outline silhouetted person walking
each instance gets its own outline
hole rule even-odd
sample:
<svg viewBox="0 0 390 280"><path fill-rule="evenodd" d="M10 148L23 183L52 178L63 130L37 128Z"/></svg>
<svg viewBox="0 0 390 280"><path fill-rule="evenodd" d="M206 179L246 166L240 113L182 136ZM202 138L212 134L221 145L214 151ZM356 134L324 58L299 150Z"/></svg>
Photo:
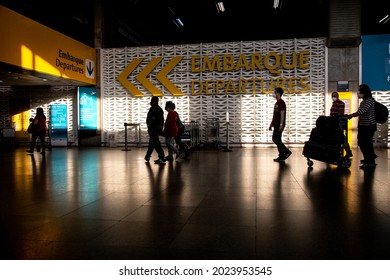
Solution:
<svg viewBox="0 0 390 280"><path fill-rule="evenodd" d="M145 156L145 161L148 162L150 161L150 158L155 148L158 155L158 159L154 161L157 164L165 164L164 154L159 137L161 135L162 135L164 123L164 113L162 109L159 105L159 99L157 96L153 96L150 101L150 108L147 115L146 121L148 129L149 139L149 143L146 155Z"/></svg>
<svg viewBox="0 0 390 280"><path fill-rule="evenodd" d="M39 107L36 110L36 115L33 120L33 125L32 137L29 150L26 151L29 153L33 153L36 143L37 138L39 137L42 146L41 150L41 154L45 156L45 150L46 146L45 139L47 127L46 122L46 117L44 113L43 108Z"/></svg>

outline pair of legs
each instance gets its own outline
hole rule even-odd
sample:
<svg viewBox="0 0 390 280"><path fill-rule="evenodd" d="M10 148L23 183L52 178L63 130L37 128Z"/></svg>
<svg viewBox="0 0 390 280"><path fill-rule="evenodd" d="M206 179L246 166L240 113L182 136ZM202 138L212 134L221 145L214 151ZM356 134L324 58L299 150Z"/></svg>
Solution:
<svg viewBox="0 0 390 280"><path fill-rule="evenodd" d="M369 126L359 126L358 129L358 136L357 134L358 142L358 146L359 146L364 158L364 160L363 160L365 164L375 164L375 157L376 157L374 149L373 141L373 137L376 130L376 125L373 125Z"/></svg>
<svg viewBox="0 0 390 280"><path fill-rule="evenodd" d="M47 132L43 131L32 132L32 137L30 145L30 149L29 152L33 152L35 147L38 136L41 142L42 147L41 148L41 153L45 154L45 149L46 145L45 140L46 133Z"/></svg>
<svg viewBox="0 0 390 280"><path fill-rule="evenodd" d="M276 144L279 154L279 159L286 159L291 153L291 151L286 147L282 141L282 136L283 130L281 133L277 127L275 127L273 131L272 141Z"/></svg>
<svg viewBox="0 0 390 280"><path fill-rule="evenodd" d="M178 155L180 154L179 150L175 147L175 137L166 137L166 143L168 151L168 155L167 159L173 159L173 153L177 153L175 154Z"/></svg>
<svg viewBox="0 0 390 280"><path fill-rule="evenodd" d="M157 152L159 159L164 160L164 151L163 151L159 137L160 130L157 128L148 128L149 140L149 142L147 152L145 158L148 162L154 150Z"/></svg>
<svg viewBox="0 0 390 280"><path fill-rule="evenodd" d="M185 146L181 139L181 135L180 137L179 135L175 137L175 141L176 143L179 147L180 151L185 153L185 157L188 157L189 156L189 152L187 148Z"/></svg>

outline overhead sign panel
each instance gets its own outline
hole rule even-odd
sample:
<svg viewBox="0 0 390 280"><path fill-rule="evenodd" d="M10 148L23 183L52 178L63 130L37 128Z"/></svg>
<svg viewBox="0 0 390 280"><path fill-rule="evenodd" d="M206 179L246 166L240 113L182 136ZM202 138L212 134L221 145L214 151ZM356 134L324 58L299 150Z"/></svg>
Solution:
<svg viewBox="0 0 390 280"><path fill-rule="evenodd" d="M390 34L382 34L380 35L370 35L362 36L362 82L369 85L372 90L385 91L390 89Z"/></svg>
<svg viewBox="0 0 390 280"><path fill-rule="evenodd" d="M58 32L0 5L0 37L3 41L0 45L0 62L9 64L41 73L78 81L93 85L96 85L96 50L86 45Z"/></svg>

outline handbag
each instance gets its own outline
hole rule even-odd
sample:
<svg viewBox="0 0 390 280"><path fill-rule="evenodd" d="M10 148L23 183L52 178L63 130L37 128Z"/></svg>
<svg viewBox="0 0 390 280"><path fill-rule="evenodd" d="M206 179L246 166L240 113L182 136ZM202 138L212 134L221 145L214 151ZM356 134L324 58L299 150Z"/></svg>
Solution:
<svg viewBox="0 0 390 280"><path fill-rule="evenodd" d="M33 133L35 129L35 126L32 121L28 127L27 132L31 134Z"/></svg>

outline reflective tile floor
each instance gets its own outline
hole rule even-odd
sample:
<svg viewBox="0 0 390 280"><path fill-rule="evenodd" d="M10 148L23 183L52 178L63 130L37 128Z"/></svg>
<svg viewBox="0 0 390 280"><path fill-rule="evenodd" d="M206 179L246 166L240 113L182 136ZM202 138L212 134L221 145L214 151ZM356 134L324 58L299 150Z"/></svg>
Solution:
<svg viewBox="0 0 390 280"><path fill-rule="evenodd" d="M272 162L277 154L276 148L233 148L231 152L208 150L194 150L189 160L182 159L162 165L146 164L144 160L146 148L131 147L131 151L124 151L120 148L54 148L43 157L38 153L27 155L24 148L1 151L0 222L0 258L13 260L82 259L145 259L212 259L267 259L272 260L301 259L390 259L390 182L388 149L377 149L377 168L370 170L359 169L361 155L358 149L353 149L354 157L350 170L342 170L336 166L317 161L309 169L301 147L290 148L294 152L285 163Z"/></svg>

